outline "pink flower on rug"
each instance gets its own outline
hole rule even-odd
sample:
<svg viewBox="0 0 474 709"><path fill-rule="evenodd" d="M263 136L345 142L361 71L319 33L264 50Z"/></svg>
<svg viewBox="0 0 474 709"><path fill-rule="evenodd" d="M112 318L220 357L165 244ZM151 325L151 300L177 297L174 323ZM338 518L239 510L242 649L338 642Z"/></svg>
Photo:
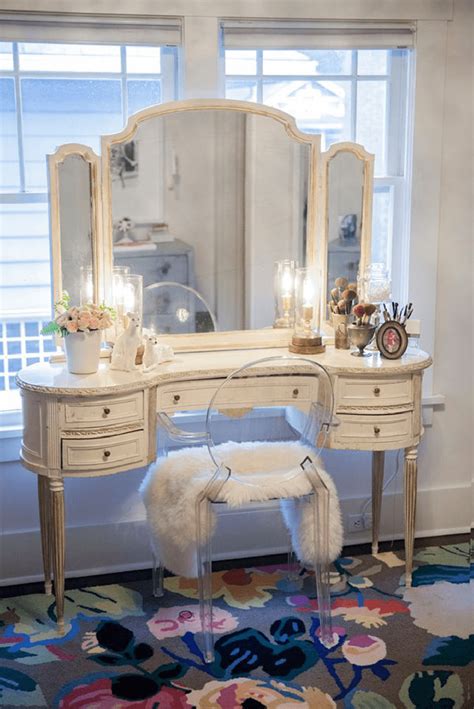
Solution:
<svg viewBox="0 0 474 709"><path fill-rule="evenodd" d="M188 702L186 693L180 689L164 686L152 697L144 700L136 701L121 700L113 695L111 678L102 678L87 684L80 684L74 687L69 693L62 697L58 705L59 709L152 709L158 706L162 709L190 709L193 705Z"/></svg>
<svg viewBox="0 0 474 709"><path fill-rule="evenodd" d="M353 621L368 629L387 625L386 619L397 613L408 613L408 606L400 600L365 599L364 603L361 607L357 600L352 598L342 598L333 600L331 605L333 617L340 616L346 621ZM318 602L314 599L310 599L306 596L300 595L287 597L287 602L291 607L296 607L299 612L313 612L318 611Z"/></svg>
<svg viewBox="0 0 474 709"><path fill-rule="evenodd" d="M386 654L386 644L382 639L371 635L356 635L344 642L342 646L342 653L347 661L354 665L363 667L373 665L385 658Z"/></svg>
<svg viewBox="0 0 474 709"><path fill-rule="evenodd" d="M201 623L198 605L191 605L187 606L178 606L167 608L160 608L156 614L146 623L151 633L159 640L170 637L182 636L189 631L195 633L201 631ZM237 628L238 624L238 619L229 612L214 606L213 611L213 629L215 633L221 633L228 632Z"/></svg>
<svg viewBox="0 0 474 709"><path fill-rule="evenodd" d="M245 702L252 702L267 709L288 708L298 705L320 709L333 709L337 706L331 698L316 687L299 688L294 685L288 686L281 682L247 678L238 678L224 681L209 681L201 690L193 690L188 696L189 705L206 709L232 709L243 706Z"/></svg>

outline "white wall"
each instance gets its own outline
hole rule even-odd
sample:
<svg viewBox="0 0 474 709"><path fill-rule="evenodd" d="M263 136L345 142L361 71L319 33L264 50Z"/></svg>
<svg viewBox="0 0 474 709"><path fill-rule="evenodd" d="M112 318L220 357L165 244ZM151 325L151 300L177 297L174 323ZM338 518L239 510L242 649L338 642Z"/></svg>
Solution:
<svg viewBox="0 0 474 709"><path fill-rule="evenodd" d="M434 342L433 391L446 397L444 406L424 411L432 421L420 447L417 534L430 535L467 530L471 517L471 479L473 468L472 310L468 309L472 299L472 128L473 124L471 43L474 6L470 0L455 0L453 20L448 22L446 47L433 44L430 50L443 71L431 78L433 85L418 86L418 110L435 95L438 102L430 115L428 136L426 121L415 132L416 146L427 147L436 158L424 160L424 172L415 171L410 274L410 291L423 306L430 300L436 303L436 316L433 322ZM68 532L67 568L76 575L96 570L145 566L150 562L142 512L136 491L144 471L135 471L118 476L85 481L73 480L66 481ZM11 461L0 465L0 514L3 533L0 539L1 577L5 580L39 577L41 571L36 503L36 479L16 462L19 440L2 439L2 456ZM282 16L316 16L317 10L325 7L329 17L344 17L344 10L353 18L424 18L424 31L433 37L449 12L451 2L421 0L373 3L362 0L328 2L288 2L277 4ZM359 512L370 491L370 455L331 452L326 465L335 478L346 512ZM285 539L263 513L250 512L228 517L227 531L222 537L224 556L239 541L243 555L255 548L251 540L258 536L262 551L278 551ZM400 472L384 498L383 536L401 536L403 511L401 491L402 477ZM76 3L75 11L126 11L129 5L83 1ZM169 13L178 13L185 2L161 3L150 1L135 4L134 10L169 7ZM257 15L274 12L275 3L258 0L240 6ZM440 167L440 198L423 205L423 193L432 194L432 174ZM203 29L212 26L210 18L194 18L194 41L198 43ZM68 9L66 2L37 0L35 9ZM387 455L387 474L395 470L397 454ZM17 0L15 9L33 9L32 1ZM424 316L425 342L429 343L431 322ZM420 285L433 282L435 287L420 294ZM194 66L195 77L209 64ZM358 542L364 535L345 538ZM210 4L201 4L206 15ZM248 524L251 513L256 527ZM227 0L225 9L236 4ZM207 87L213 77L206 74Z"/></svg>

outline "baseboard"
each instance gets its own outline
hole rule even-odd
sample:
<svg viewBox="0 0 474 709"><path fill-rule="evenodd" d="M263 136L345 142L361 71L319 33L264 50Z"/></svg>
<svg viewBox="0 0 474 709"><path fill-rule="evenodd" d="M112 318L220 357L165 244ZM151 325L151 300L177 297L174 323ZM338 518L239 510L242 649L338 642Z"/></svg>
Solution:
<svg viewBox="0 0 474 709"><path fill-rule="evenodd" d="M66 577L86 576L150 568L151 561L146 524L143 519L98 525L67 527ZM254 505L244 509L224 509L220 517L214 545L214 558L218 560L278 554L286 552L288 536L280 516L275 514L278 502L265 505ZM470 486L419 490L417 506L417 537L427 537L465 533L469 530L471 491ZM14 585L42 580L41 550L38 528L7 532L0 537L0 585ZM403 495L398 494L384 494L380 541L403 539ZM360 514L366 498L341 499L341 506L344 519L350 514ZM371 541L371 531L367 530L356 534L346 534L344 542L347 546Z"/></svg>

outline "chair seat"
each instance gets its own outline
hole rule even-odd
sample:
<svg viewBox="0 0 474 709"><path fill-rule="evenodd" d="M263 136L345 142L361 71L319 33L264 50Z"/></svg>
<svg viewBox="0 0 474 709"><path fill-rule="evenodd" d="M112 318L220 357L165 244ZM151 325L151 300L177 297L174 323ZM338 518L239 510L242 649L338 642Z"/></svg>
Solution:
<svg viewBox="0 0 474 709"><path fill-rule="evenodd" d="M305 527L313 523L312 511L299 508L292 498L302 497L312 492L312 487L300 465L307 456L312 460L329 491L330 527L330 559L337 558L342 544L342 525L338 497L333 481L322 468L320 461L314 459L314 451L296 441L271 442L225 443L213 449L214 456L231 470L231 475L219 491L215 501L224 502L233 507L239 507L249 503L277 499L287 499L283 508L285 520L292 533L294 548L300 559L308 563L314 556L313 537ZM171 571L187 576L196 576L195 549L196 501L215 472L215 466L206 447L192 447L173 452L150 468L140 490L145 504L155 552L159 560Z"/></svg>

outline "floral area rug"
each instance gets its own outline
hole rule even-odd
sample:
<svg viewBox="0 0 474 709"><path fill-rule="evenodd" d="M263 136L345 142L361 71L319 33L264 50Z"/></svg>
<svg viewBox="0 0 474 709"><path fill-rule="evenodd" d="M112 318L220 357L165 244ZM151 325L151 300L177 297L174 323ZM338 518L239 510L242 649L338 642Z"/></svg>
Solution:
<svg viewBox="0 0 474 709"><path fill-rule="evenodd" d="M216 643L214 664L205 665L200 648L200 626L195 582L177 577L165 579L166 591L164 599L153 599L150 582L87 587L66 592L66 635L57 638L54 599L41 594L18 596L0 602L0 707L59 707L63 709L119 709L130 707L145 709L224 708L329 708L388 709L393 707L454 709L473 708L474 649L472 598L469 593L469 567L468 544L420 549L416 554L413 588L403 587L403 555L389 551L376 556L344 557L335 562L332 573L333 646L328 649L319 642L318 606L310 574L302 573L289 580L285 566L256 567L213 573Z"/></svg>

